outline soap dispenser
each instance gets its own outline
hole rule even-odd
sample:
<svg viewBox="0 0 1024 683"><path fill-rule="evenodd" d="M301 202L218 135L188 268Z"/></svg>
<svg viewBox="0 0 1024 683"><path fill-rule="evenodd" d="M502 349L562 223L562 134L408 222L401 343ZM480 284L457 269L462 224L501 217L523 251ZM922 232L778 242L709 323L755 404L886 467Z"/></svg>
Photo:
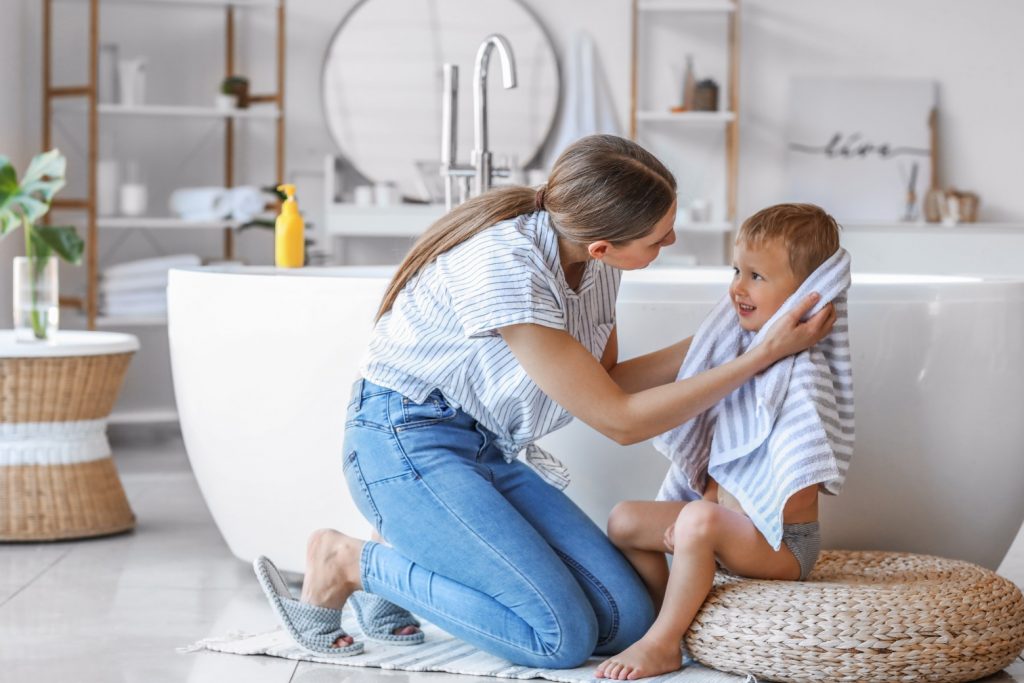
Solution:
<svg viewBox="0 0 1024 683"><path fill-rule="evenodd" d="M275 265L280 268L295 268L304 266L304 221L299 213L297 203L294 197L296 187L292 184L281 184L277 189L285 194L286 198L282 205L280 213L275 222Z"/></svg>

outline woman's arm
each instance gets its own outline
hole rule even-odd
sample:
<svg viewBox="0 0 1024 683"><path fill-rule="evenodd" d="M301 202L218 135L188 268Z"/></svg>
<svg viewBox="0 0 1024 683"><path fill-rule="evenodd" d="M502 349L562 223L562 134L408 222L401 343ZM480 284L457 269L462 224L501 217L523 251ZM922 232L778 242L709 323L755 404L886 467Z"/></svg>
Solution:
<svg viewBox="0 0 1024 683"><path fill-rule="evenodd" d="M605 368L567 332L532 324L511 325L500 329L500 333L526 371L542 390L572 414L615 441L624 445L640 442L673 428L708 409L755 374L765 369L781 358L809 347L821 339L830 331L835 318L832 306L827 307L804 323L799 320L818 300L810 297L774 325L763 343L732 361L687 379L633 392L627 391L616 383Z"/></svg>
<svg viewBox="0 0 1024 683"><path fill-rule="evenodd" d="M615 383L623 390L629 393L634 393L657 386L670 383L675 380L693 338L689 337L668 347L619 363L613 361L610 365L607 361L607 351L612 345L612 340L616 341L616 327L613 331L602 363Z"/></svg>

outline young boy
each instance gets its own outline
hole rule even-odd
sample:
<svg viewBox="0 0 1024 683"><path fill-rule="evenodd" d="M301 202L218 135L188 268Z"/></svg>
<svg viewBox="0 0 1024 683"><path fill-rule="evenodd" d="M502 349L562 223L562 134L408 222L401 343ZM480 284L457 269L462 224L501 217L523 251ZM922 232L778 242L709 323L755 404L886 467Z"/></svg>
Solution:
<svg viewBox="0 0 1024 683"><path fill-rule="evenodd" d="M781 466L773 459L765 470L747 469L745 480L717 468L714 451L721 451L729 435L715 431L716 422L731 417L730 427L737 425L737 416L724 416L722 404L673 432L691 428L674 441L661 437L655 445L682 467L673 466L657 501L625 501L616 506L609 519L608 534L641 575L660 613L645 637L620 654L601 663L596 672L598 678L630 680L671 672L681 667L680 642L712 587L717 562L734 574L752 578L796 580L806 578L817 559L819 543L817 496L820 484L830 493L837 493L845 470L835 466L836 457L847 462L852 451L852 381L845 344L845 289L849 281L849 259L839 246L839 229L834 219L816 205L784 204L767 208L746 219L738 235L733 256L734 277L729 289L728 304L723 302L702 326L687 354L707 353L706 365L719 358L705 337L727 336L742 350L813 272L807 286L817 287L831 277L838 320L832 334L842 338L822 352L817 348L785 378L791 386L780 412L763 430L769 432L762 442L748 441L747 450L729 450L727 468L744 458L793 458L800 445L784 430L796 411L801 419L809 413L807 403L814 403L830 424L842 423L842 432L818 439L811 467L800 461L805 476L776 481ZM807 392L791 389L811 364L818 374L829 371L842 376L834 386L849 392L823 401L817 383ZM753 399L757 387L750 383L747 397L734 403L741 413L762 413L760 390L755 409ZM781 507L781 529L772 529L762 503L774 493L776 526ZM712 471L731 483L731 492L710 475ZM762 514L749 517L739 501ZM670 571L666 562L665 552L675 554ZM679 374L683 376L694 359L686 359ZM728 321L733 315L742 332ZM765 529L776 543L766 540Z"/></svg>

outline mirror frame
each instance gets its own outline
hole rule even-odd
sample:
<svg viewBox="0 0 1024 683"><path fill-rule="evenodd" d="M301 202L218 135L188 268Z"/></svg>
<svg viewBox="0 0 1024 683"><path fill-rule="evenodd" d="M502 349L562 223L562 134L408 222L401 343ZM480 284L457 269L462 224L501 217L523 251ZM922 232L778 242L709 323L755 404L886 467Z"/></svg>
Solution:
<svg viewBox="0 0 1024 683"><path fill-rule="evenodd" d="M551 48L555 68L556 102L546 127L546 132L526 161L519 166L524 170L537 168L547 148L551 142L564 105L563 101L564 95L562 66L556 45L551 33L535 11L522 0L506 0L519 6L535 23ZM365 4L374 0L358 0L355 4L349 9L332 32L326 44L320 70L319 91L322 117L329 136L334 144L336 153L335 170L339 172L339 165L346 166L365 182L371 183L389 180L372 178L365 173L339 142L332 128L328 114L325 93L325 78L331 49L340 33L360 8ZM460 87L460 91L467 92L472 98L472 90ZM437 156L440 160L440 140ZM442 92L437 92L438 98L442 98Z"/></svg>

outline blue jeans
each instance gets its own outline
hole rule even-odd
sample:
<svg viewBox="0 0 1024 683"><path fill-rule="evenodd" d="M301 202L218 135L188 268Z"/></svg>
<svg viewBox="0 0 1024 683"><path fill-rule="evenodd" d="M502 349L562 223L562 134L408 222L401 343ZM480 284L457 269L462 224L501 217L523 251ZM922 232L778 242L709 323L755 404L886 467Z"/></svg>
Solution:
<svg viewBox="0 0 1024 683"><path fill-rule="evenodd" d="M367 542L360 557L363 588L420 615L468 643L520 665L563 669L580 665L592 654L615 654L640 638L654 621L653 604L639 576L606 536L566 495L543 481L532 469L518 461L508 462L494 445L494 435L461 410L451 408L438 390L420 405L396 392L360 379L348 409L344 451L344 471L349 490L357 506L391 546Z"/></svg>

